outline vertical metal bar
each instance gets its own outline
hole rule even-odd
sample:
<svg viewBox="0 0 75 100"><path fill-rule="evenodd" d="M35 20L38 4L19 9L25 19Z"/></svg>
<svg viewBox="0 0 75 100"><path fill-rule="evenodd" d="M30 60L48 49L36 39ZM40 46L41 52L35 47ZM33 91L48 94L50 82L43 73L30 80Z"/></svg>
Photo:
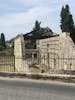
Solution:
<svg viewBox="0 0 75 100"><path fill-rule="evenodd" d="M15 71L15 56L13 56L14 61L13 59L14 67L14 73Z"/></svg>

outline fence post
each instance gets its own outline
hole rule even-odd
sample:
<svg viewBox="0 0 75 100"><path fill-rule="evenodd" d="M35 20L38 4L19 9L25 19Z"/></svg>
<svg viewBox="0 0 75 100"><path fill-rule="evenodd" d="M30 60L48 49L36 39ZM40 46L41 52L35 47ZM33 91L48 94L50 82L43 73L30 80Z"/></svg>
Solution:
<svg viewBox="0 0 75 100"><path fill-rule="evenodd" d="M14 73L15 71L15 55L14 57Z"/></svg>

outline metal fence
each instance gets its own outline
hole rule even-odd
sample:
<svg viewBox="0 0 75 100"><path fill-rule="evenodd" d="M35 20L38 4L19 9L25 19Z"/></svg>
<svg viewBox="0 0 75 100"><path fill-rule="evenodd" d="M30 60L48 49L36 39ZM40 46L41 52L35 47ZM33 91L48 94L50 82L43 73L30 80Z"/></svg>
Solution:
<svg viewBox="0 0 75 100"><path fill-rule="evenodd" d="M15 57L13 56L0 56L0 71L7 72L7 71L12 72L16 71L15 70Z"/></svg>
<svg viewBox="0 0 75 100"><path fill-rule="evenodd" d="M43 70L50 73L58 73L63 74L61 73L71 74L75 74L75 57L71 56L66 56L66 57L63 55L62 54L60 58L58 55L54 54L54 55L50 53L48 53L44 52L46 53L41 53L40 57L39 58L40 63L39 61L39 63L42 67Z"/></svg>
<svg viewBox="0 0 75 100"><path fill-rule="evenodd" d="M38 50L36 49L26 49L25 55L25 59L29 65L38 64Z"/></svg>

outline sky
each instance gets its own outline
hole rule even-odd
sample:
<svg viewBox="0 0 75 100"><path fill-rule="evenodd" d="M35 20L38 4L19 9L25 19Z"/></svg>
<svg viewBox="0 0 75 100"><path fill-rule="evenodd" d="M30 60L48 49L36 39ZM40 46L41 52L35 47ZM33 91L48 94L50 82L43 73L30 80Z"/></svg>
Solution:
<svg viewBox="0 0 75 100"><path fill-rule="evenodd" d="M59 34L61 32L60 25L60 13L62 6L66 6L64 5L69 4L70 8L70 11L73 16L73 20L75 21L75 2L74 2L75 0L0 0L0 33L2 33L3 32L6 38L6 40L8 40L16 36L16 35L21 33L26 34L26 33L31 31L33 28L35 24L36 19L37 20L40 22L41 20L41 27L48 27L52 29L52 31Z"/></svg>

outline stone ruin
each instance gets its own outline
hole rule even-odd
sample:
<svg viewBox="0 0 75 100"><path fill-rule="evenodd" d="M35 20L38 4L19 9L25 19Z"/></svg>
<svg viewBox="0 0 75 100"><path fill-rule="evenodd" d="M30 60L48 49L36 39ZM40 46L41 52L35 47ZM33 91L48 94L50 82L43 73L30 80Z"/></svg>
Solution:
<svg viewBox="0 0 75 100"><path fill-rule="evenodd" d="M58 35L54 35L53 37L42 39L37 40L36 44L37 46L37 50L39 51L38 55L39 59L38 57L39 62L37 63L41 66L42 65L46 67L47 69L48 67L48 70L54 69L59 70L75 70L75 45L71 39L69 35L69 33L64 33L66 32L62 33ZM21 34L17 36L14 41L14 47L15 63L15 69L16 67L17 71L22 72L29 72L29 67L26 60L25 56L26 48L25 50L25 45L24 38L22 34Z"/></svg>

